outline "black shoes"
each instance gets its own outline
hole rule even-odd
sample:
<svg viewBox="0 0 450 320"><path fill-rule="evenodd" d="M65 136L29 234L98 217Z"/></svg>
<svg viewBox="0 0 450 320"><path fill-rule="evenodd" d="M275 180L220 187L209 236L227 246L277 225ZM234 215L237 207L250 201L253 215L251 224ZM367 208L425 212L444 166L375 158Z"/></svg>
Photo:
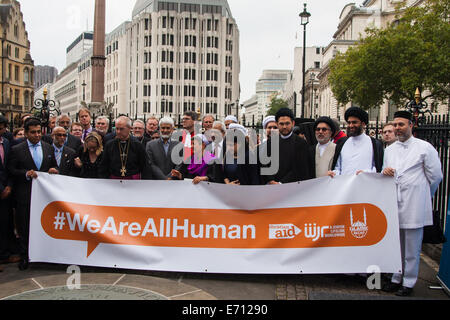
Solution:
<svg viewBox="0 0 450 320"><path fill-rule="evenodd" d="M388 282L383 286L381 290L385 292L391 293L396 292L401 288L401 285L396 283L390 282Z"/></svg>
<svg viewBox="0 0 450 320"><path fill-rule="evenodd" d="M408 288L408 287L403 286L394 294L397 296L403 297L410 296L413 290L412 288Z"/></svg>
<svg viewBox="0 0 450 320"><path fill-rule="evenodd" d="M394 293L395 291L395 295L398 296L403 297L410 296L413 290L412 288L409 288L396 283L388 282L383 286L381 290L385 292Z"/></svg>
<svg viewBox="0 0 450 320"><path fill-rule="evenodd" d="M20 262L19 260L19 264L18 266L19 270L23 271L27 269L28 269L29 265L29 263L28 258L21 258Z"/></svg>

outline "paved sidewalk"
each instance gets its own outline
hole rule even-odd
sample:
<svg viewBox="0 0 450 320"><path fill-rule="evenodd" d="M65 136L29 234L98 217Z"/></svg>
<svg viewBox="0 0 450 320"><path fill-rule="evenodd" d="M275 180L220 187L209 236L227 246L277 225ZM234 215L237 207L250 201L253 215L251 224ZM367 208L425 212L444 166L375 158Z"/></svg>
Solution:
<svg viewBox="0 0 450 320"><path fill-rule="evenodd" d="M71 275L67 273L67 265L60 265L36 263L30 264L30 268L25 271L19 271L16 264L2 265L4 271L0 273L0 299L6 298L15 299L76 299L103 300L112 299L123 300L128 299L137 300L141 299L154 300L313 300L342 300L419 299L450 300L449 296L442 290L431 290L428 286L439 286L436 276L439 267L433 260L422 254L419 279L411 297L401 298L376 290L368 290L364 280L358 277L343 275L246 275L204 274L157 272L86 267L81 267L81 290L68 290L66 286L68 280Z"/></svg>

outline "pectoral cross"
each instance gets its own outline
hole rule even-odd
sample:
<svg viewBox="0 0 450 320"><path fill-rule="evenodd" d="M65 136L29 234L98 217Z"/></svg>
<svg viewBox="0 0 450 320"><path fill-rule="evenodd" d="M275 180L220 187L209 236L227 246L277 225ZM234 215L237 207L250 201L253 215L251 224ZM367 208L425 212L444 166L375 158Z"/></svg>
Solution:
<svg viewBox="0 0 450 320"><path fill-rule="evenodd" d="M126 173L127 171L125 167L121 167L123 168L119 171L121 171L121 176L124 177L126 176Z"/></svg>

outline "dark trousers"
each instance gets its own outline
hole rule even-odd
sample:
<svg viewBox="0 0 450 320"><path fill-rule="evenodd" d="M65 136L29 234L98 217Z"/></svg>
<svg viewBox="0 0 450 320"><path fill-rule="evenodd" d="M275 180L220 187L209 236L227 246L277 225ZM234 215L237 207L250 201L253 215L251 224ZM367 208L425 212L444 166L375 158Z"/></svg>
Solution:
<svg viewBox="0 0 450 320"><path fill-rule="evenodd" d="M14 219L12 207L12 203L11 199L1 200L0 198L0 260L7 259L18 251L16 238L14 232Z"/></svg>
<svg viewBox="0 0 450 320"><path fill-rule="evenodd" d="M29 237L30 225L30 200L17 201L16 212L16 226L19 238L18 240L19 244L19 253L22 258L28 258Z"/></svg>

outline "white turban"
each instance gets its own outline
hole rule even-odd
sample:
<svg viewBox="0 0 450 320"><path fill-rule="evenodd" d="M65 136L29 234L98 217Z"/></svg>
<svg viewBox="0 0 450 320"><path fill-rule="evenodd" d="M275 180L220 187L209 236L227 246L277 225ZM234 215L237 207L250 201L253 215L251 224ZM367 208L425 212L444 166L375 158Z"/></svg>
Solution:
<svg viewBox="0 0 450 320"><path fill-rule="evenodd" d="M229 125L229 130L233 130L233 129L241 131L246 137L247 135L247 129L241 125L239 124L233 123Z"/></svg>
<svg viewBox="0 0 450 320"><path fill-rule="evenodd" d="M234 123L238 123L238 121L236 117L232 115L230 115L226 117L225 120L226 121L233 121Z"/></svg>
<svg viewBox="0 0 450 320"><path fill-rule="evenodd" d="M266 129L267 125L271 122L276 122L276 120L275 116L270 116L266 117L263 121L263 129Z"/></svg>

